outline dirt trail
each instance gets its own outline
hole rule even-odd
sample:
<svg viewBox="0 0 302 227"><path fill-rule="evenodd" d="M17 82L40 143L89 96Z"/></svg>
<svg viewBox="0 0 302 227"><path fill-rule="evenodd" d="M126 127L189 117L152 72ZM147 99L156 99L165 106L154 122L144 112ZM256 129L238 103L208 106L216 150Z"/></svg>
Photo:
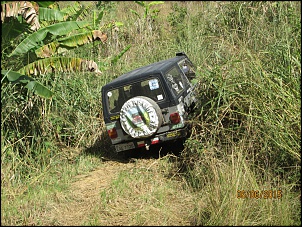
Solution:
<svg viewBox="0 0 302 227"><path fill-rule="evenodd" d="M142 223L138 225L190 225L188 216L194 205L194 199L191 194L186 192L182 187L179 181L169 179L164 175L162 166L170 162L163 159L167 156L159 154L161 158L152 156L141 158L133 158L129 160L104 160L98 168L86 174L76 176L69 188L69 193L63 192L56 192L56 201L49 201L46 209L50 211L45 214L43 224L50 225L72 226L87 225L136 225ZM175 146L168 146L169 150L175 150ZM116 178L126 176L121 180ZM121 183L121 187L114 184ZM120 189L125 191L119 193ZM113 201L107 201L108 198ZM101 204L105 201L105 205ZM104 193L106 195L104 200ZM169 158L175 158L175 156Z"/></svg>
<svg viewBox="0 0 302 227"><path fill-rule="evenodd" d="M58 198L59 203L55 205L52 214L48 218L52 220L55 220L53 224L58 225L70 226L74 225L78 225L89 217L90 209L87 209L94 206L96 202L99 202L100 198L100 192L110 186L110 184L121 171L133 168L135 165L135 163L127 162L129 163L123 163L115 161L106 161L102 166L95 170L86 174L76 176L76 181L71 185L71 189L70 193L73 197L71 199L67 199L63 197ZM106 224L111 225L111 222Z"/></svg>

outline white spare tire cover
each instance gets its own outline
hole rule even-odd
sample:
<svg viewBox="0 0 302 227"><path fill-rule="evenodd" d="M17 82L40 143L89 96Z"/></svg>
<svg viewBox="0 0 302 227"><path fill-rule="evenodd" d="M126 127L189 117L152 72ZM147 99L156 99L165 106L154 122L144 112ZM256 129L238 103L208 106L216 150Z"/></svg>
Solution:
<svg viewBox="0 0 302 227"><path fill-rule="evenodd" d="M143 138L148 137L154 134L162 124L163 119L160 108L155 101L147 97L141 96L136 97L132 98L125 102L122 107L120 113L120 119L121 125L124 131L129 135L134 138Z"/></svg>

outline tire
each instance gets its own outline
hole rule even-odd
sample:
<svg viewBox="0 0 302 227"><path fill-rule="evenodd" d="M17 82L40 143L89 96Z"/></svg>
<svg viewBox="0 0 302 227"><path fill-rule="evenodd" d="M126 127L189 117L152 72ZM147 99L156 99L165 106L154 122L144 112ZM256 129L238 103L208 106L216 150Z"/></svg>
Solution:
<svg viewBox="0 0 302 227"><path fill-rule="evenodd" d="M138 96L130 99L124 103L120 111L120 122L123 130L129 135L133 138L146 138L151 136L156 133L157 130L162 126L163 118L160 107L158 105L155 101L147 97L142 96Z"/></svg>

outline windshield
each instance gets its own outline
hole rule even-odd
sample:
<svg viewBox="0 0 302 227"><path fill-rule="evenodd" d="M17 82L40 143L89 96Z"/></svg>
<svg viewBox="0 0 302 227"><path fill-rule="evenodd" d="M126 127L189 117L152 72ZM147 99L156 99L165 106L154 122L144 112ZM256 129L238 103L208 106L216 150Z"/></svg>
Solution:
<svg viewBox="0 0 302 227"><path fill-rule="evenodd" d="M165 76L168 82L168 84L171 89L176 96L182 92L185 88L188 88L189 84L189 82L185 75L180 71L178 67L175 66L165 74Z"/></svg>
<svg viewBox="0 0 302 227"><path fill-rule="evenodd" d="M110 113L114 113L119 112L123 104L128 100L136 96L143 96L148 97L152 99L156 102L159 102L165 99L165 95L161 84L159 79L155 77L151 77L146 80L141 81L126 85L109 91L107 93L109 107L109 111Z"/></svg>
<svg viewBox="0 0 302 227"><path fill-rule="evenodd" d="M193 65L186 59L178 63L179 67L181 68L183 72L189 80L190 81L195 78L196 74L195 76L195 69Z"/></svg>

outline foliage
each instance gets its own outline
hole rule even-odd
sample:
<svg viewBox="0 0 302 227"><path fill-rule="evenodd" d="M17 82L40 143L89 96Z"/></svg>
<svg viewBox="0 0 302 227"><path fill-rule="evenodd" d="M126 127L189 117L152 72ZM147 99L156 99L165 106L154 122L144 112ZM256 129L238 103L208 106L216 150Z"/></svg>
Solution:
<svg viewBox="0 0 302 227"><path fill-rule="evenodd" d="M39 29L40 27L39 21L38 18L39 8L38 4L34 2L32 3L28 1L24 1L18 2L19 1L15 1L11 2L1 3L1 19L2 23L8 18L12 17L17 18L20 14L26 22L27 23L31 25L31 30L35 31Z"/></svg>
<svg viewBox="0 0 302 227"><path fill-rule="evenodd" d="M49 33L55 36L59 36L66 35L71 32L89 25L89 22L81 21L82 22L70 21L66 21L68 22L64 22L58 23L42 28L34 33L31 34L20 43L8 57L11 57L15 55L24 54L33 49L33 48L37 48L38 44L45 39L48 33Z"/></svg>
<svg viewBox="0 0 302 227"><path fill-rule="evenodd" d="M139 33L141 33L146 30L149 31L151 31L155 29L154 26L154 20L158 17L158 13L161 12L157 9L155 9L151 11L151 7L154 5L162 4L165 2L161 1L154 1L150 2L142 1L133 1L137 4L141 6L144 10L144 11L143 15L141 15L136 11L132 9L130 9L130 12L137 16L137 20L136 22L138 29Z"/></svg>
<svg viewBox="0 0 302 227"><path fill-rule="evenodd" d="M23 75L17 72L4 70L1 70L1 74L5 77L3 77L1 83L6 79L10 82L18 83L16 82L20 81L21 83L25 83L26 85L25 87L39 95L45 98L50 98L53 94L53 92L48 89L44 86L36 81L32 78L25 75Z"/></svg>
<svg viewBox="0 0 302 227"><path fill-rule="evenodd" d="M34 157L37 150L48 150L50 145L44 146L43 144L53 144L75 145L70 141L71 137L75 138L79 147L84 135L89 136L86 129L83 134L79 133L68 137L65 127L71 127L74 131L76 123L75 116L85 115L85 112L70 111L70 119L59 118L63 121L57 121L60 115L57 108L65 109L67 103L72 100L66 100L66 96L62 96L61 91L68 91L68 88L57 85L58 81L70 79L70 75L75 74L81 76L86 72L94 72L97 76L102 73L95 61L79 57L73 57L73 50L92 43L98 43L93 45L105 48L107 37L106 33L114 26L115 22L108 22L101 26L104 8L94 13L99 12L98 16L94 17L92 22L86 21L80 21L91 8L91 3L87 7L77 2L71 7L61 7L55 2L38 2L41 12L41 28L33 32L21 23L15 20L8 21L4 20L4 25L2 29L8 28L6 37L2 37L2 69L8 69L0 71L3 76L1 83L2 89L2 135L6 138L3 143L5 153L12 146L21 157ZM103 63L99 61L102 71L117 63L120 58L130 49L128 44L120 53L108 57L109 61L105 68ZM77 84L71 83L74 89L83 89ZM89 91L93 84L86 84ZM75 82L83 79L75 77ZM90 96L86 103L92 101ZM78 102L79 96L73 102ZM32 97L37 94L41 97ZM60 78L58 73L63 73ZM96 131L92 126L91 131ZM71 86L67 82L66 86ZM72 109L73 104L69 104ZM100 110L95 110L99 114ZM66 54L71 56L67 58ZM121 24L116 22L120 27Z"/></svg>
<svg viewBox="0 0 302 227"><path fill-rule="evenodd" d="M165 3L162 1L155 1L151 2L139 1L135 1L137 4L144 8L144 11L143 18L146 19L149 17L152 19L154 19L158 16L159 10L157 9L155 9L150 12L150 10L151 6ZM130 9L130 12L134 13L138 18L142 18L136 10Z"/></svg>
<svg viewBox="0 0 302 227"><path fill-rule="evenodd" d="M1 182L2 192L1 209L3 225L33 225L58 224L49 214L58 203L64 205L74 199L74 194L69 194L74 175L100 167L107 160L117 156L111 151L102 117L100 92L103 85L120 75L137 67L173 56L175 52L184 51L197 66L198 97L201 102L196 113L191 119L192 131L185 143L185 147L179 156L171 158L167 156L154 162L150 159L130 159L136 168L116 175L109 188L102 190L98 201L88 209L85 223L108 224L113 216L122 219L127 216L134 225L150 223L157 220L159 225L169 225L176 214L170 209L174 204L175 196L185 200L180 207L187 212L177 217L180 222L192 225L301 225L301 152L301 2L167 2L157 5L159 12L154 19L160 21L159 30L139 30L137 24L138 18L144 18L146 5L142 7L136 2L102 2L95 3L88 15L85 11L85 6L77 2L68 6L68 1L44 6L62 13L58 18L68 21L92 21L89 26L78 29L76 33L57 36L49 33L25 54L8 57L19 44L31 34L30 26L17 18L10 18L9 27L7 22L3 23L2 50L1 63L4 75L1 92ZM35 77L18 72L17 78L26 79L24 86L33 79L54 93L51 99L40 98L20 84L3 82L9 77L10 68L17 71L34 62L30 67L39 69L44 60L61 67L53 58L69 60L73 59L92 60L97 63L102 75L98 76L85 70L65 72L38 73ZM237 190L283 190L283 199L240 199L236 197ZM64 46L70 35L86 34L86 39L81 39L80 43L70 42L76 48ZM46 9L42 16L52 21L40 21L42 29L57 23ZM107 33L107 41L94 40L91 32L97 30ZM53 52L52 57L45 56L47 44ZM146 160L151 162L151 166L138 166ZM158 163L170 165L151 170ZM128 12L137 6L137 14ZM154 219L154 210L162 219ZM117 24L116 20L122 20L124 24ZM74 62L65 69L71 69ZM79 150L78 155L71 154ZM126 161L120 158L122 165Z"/></svg>
<svg viewBox="0 0 302 227"><path fill-rule="evenodd" d="M177 3L173 3L172 10L173 8L173 12L169 13L167 19L174 31L175 29L177 36L176 41L177 43L182 42L188 38L186 35L186 26L185 19L188 13L187 10L187 8L181 6Z"/></svg>

